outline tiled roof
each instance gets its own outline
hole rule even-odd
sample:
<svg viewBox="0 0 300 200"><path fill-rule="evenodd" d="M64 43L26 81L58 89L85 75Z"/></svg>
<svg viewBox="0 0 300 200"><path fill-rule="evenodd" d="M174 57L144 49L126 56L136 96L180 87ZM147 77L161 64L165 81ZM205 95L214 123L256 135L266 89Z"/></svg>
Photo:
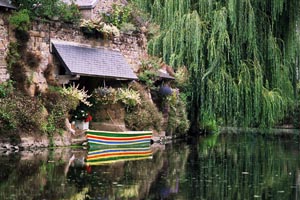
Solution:
<svg viewBox="0 0 300 200"><path fill-rule="evenodd" d="M67 74L87 76L92 76L112 78L119 79L137 79L137 77L127 62L124 57L120 52L103 48L94 48L86 46L81 45L76 43L57 41L52 41L52 52L56 54L64 66L67 72Z"/></svg>
<svg viewBox="0 0 300 200"><path fill-rule="evenodd" d="M79 9L91 9L95 7L98 1L99 0L75 0L74 3L79 6ZM64 2L68 4L71 4L72 0L61 0Z"/></svg>
<svg viewBox="0 0 300 200"><path fill-rule="evenodd" d="M159 71L158 69L159 73L159 77L163 79L167 79L174 80L175 78L174 77L169 75L169 73L165 70L160 69Z"/></svg>
<svg viewBox="0 0 300 200"><path fill-rule="evenodd" d="M9 1L4 0L0 0L0 7L11 8L11 9L15 9L17 8L9 3L7 2Z"/></svg>

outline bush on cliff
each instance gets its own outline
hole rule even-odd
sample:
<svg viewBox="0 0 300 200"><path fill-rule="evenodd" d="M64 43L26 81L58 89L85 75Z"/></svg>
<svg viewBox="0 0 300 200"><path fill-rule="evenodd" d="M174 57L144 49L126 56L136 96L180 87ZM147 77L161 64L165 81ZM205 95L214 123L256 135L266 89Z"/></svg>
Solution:
<svg viewBox="0 0 300 200"><path fill-rule="evenodd" d="M45 119L44 111L44 107L41 102L38 98L32 98L23 94L19 92L14 92L14 93L4 98L0 98L0 133L3 134L9 132L20 132L18 131L27 132L36 132L41 131L42 124Z"/></svg>
<svg viewBox="0 0 300 200"><path fill-rule="evenodd" d="M81 16L78 7L74 3L68 4L67 4L60 0L38 0L40 1L32 0L14 0L14 4L21 10L25 9L28 10L28 13L31 19L36 19L36 18L40 19L53 20L59 20L65 22L78 23Z"/></svg>
<svg viewBox="0 0 300 200"><path fill-rule="evenodd" d="M132 130L145 130L152 129L158 131L156 132L160 132L162 128L162 120L163 122L162 114L158 111L157 107L153 103L150 98L147 91L143 86L136 82L135 82L130 85L131 89L140 92L141 102L138 106L133 107L130 109L126 109L125 122L127 127Z"/></svg>

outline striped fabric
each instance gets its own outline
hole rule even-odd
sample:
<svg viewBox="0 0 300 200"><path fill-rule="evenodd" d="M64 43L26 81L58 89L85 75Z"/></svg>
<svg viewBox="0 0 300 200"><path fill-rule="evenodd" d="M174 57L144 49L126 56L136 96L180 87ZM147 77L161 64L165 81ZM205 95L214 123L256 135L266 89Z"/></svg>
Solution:
<svg viewBox="0 0 300 200"><path fill-rule="evenodd" d="M86 159L86 164L89 165L98 165L112 163L122 161L136 160L147 159L151 159L152 157L152 152L149 144L148 147L126 148L118 147L106 149L104 149L89 151L87 156Z"/></svg>
<svg viewBox="0 0 300 200"><path fill-rule="evenodd" d="M150 145L151 138L152 136L152 131L138 131L120 132L116 132L102 131L86 130L86 135L88 142L90 146L97 145L111 145L115 146L124 145Z"/></svg>

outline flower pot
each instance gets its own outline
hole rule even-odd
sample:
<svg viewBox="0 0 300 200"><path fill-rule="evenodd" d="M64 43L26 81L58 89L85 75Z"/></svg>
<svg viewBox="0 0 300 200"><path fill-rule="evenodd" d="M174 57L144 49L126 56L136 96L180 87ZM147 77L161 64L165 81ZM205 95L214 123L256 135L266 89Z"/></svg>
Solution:
<svg viewBox="0 0 300 200"><path fill-rule="evenodd" d="M89 122L79 121L75 121L75 126L76 128L81 130L85 130L89 129Z"/></svg>
<svg viewBox="0 0 300 200"><path fill-rule="evenodd" d="M167 96L172 94L173 93L172 88L171 88L168 86L161 86L159 90L159 93L163 96Z"/></svg>

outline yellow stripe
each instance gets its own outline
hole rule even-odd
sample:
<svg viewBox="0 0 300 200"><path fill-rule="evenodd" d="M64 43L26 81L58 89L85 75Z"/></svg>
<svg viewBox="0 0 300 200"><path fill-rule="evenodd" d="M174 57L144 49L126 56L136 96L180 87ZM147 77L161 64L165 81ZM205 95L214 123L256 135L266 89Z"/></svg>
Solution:
<svg viewBox="0 0 300 200"><path fill-rule="evenodd" d="M148 159L152 159L152 157L146 157L142 158L131 158L116 160L109 161L105 161L93 162L90 163L87 161L88 166L89 165L99 165L113 163L121 161L126 161L141 160Z"/></svg>

